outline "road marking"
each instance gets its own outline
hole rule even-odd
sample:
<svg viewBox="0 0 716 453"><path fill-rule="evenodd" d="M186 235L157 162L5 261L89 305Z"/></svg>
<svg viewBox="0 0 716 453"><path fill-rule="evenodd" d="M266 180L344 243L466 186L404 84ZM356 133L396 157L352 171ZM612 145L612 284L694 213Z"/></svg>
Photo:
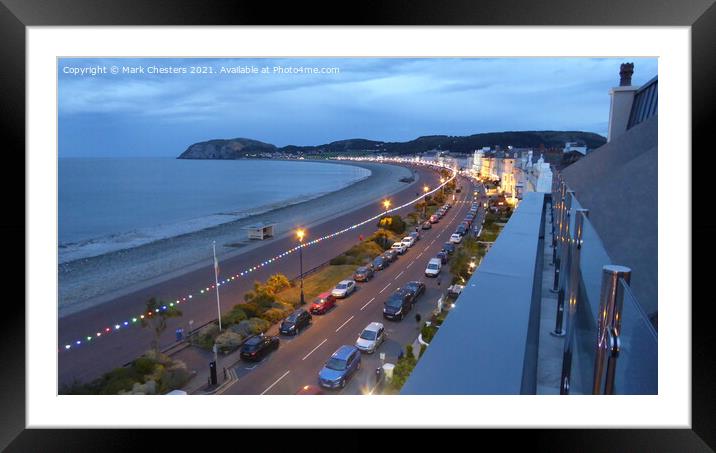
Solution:
<svg viewBox="0 0 716 453"><path fill-rule="evenodd" d="M422 252L415 258L420 258L418 257L422 256L423 252Z"/></svg>
<svg viewBox="0 0 716 453"><path fill-rule="evenodd" d="M245 367L246 370L251 370L255 369L258 365L259 364L256 364L251 367Z"/></svg>
<svg viewBox="0 0 716 453"><path fill-rule="evenodd" d="M433 239L430 244L431 246L435 241L435 239Z"/></svg>
<svg viewBox="0 0 716 453"><path fill-rule="evenodd" d="M427 251L430 246L430 244L428 245L424 248L423 252Z"/></svg>
<svg viewBox="0 0 716 453"><path fill-rule="evenodd" d="M380 293L384 292L391 284L390 283L387 285L380 291L378 292Z"/></svg>
<svg viewBox="0 0 716 453"><path fill-rule="evenodd" d="M404 272L405 271L401 271L394 279L395 280L397 280Z"/></svg>
<svg viewBox="0 0 716 453"><path fill-rule="evenodd" d="M406 267L406 269L410 267L415 261L415 259L409 263Z"/></svg>
<svg viewBox="0 0 716 453"><path fill-rule="evenodd" d="M353 316L352 316L347 320L342 324L342 325L337 328L335 332L337 333L337 332L351 320L355 317Z"/></svg>
<svg viewBox="0 0 716 453"><path fill-rule="evenodd" d="M312 350L305 356L304 356L302 360L304 360L307 358L316 350L328 340L326 339L324 339L321 343Z"/></svg>
<svg viewBox="0 0 716 453"><path fill-rule="evenodd" d="M375 300L375 297L373 298L364 305L360 310L363 311L365 308L366 307L374 300Z"/></svg>
<svg viewBox="0 0 716 453"><path fill-rule="evenodd" d="M267 392L273 387L281 380L287 375L291 372L289 371L291 370L287 371L270 386L260 394L263 395Z"/></svg>

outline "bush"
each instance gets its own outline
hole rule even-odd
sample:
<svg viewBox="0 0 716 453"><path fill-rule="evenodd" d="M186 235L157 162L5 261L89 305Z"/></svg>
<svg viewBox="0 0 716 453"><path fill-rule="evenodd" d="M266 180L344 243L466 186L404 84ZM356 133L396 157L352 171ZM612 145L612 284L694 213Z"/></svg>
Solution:
<svg viewBox="0 0 716 453"><path fill-rule="evenodd" d="M156 365L155 361L147 357L140 357L133 362L133 366L138 374L144 376L152 374L154 370Z"/></svg>
<svg viewBox="0 0 716 453"><path fill-rule="evenodd" d="M213 347L214 342L219 333L218 324L214 323L211 323L199 329L196 333L191 336L191 344L192 344L201 348L211 350Z"/></svg>
<svg viewBox="0 0 716 453"><path fill-rule="evenodd" d="M264 285L267 291L274 295L279 292L291 286L289 279L283 274L278 273L273 275L267 279L266 284Z"/></svg>
<svg viewBox="0 0 716 453"><path fill-rule="evenodd" d="M236 350L240 346L244 339L244 336L231 330L226 330L216 337L215 342L219 351L222 352L230 352Z"/></svg>
<svg viewBox="0 0 716 453"><path fill-rule="evenodd" d="M248 319L247 313L243 310L241 305L235 305L232 310L222 316L221 320L222 322L222 327L227 326L238 323L243 320Z"/></svg>
<svg viewBox="0 0 716 453"><path fill-rule="evenodd" d="M418 358L421 358L425 351L426 351L427 347L427 345L421 344Z"/></svg>
<svg viewBox="0 0 716 453"><path fill-rule="evenodd" d="M271 324L273 324L283 319L291 313L292 309L288 308L271 308L262 314L261 318L267 321Z"/></svg>
<svg viewBox="0 0 716 453"><path fill-rule="evenodd" d="M158 385L159 383L159 391L163 394L173 390L182 388L189 380L191 378L191 374L188 370L185 363L181 361L174 361L171 367L164 369L159 378Z"/></svg>
<svg viewBox="0 0 716 453"><path fill-rule="evenodd" d="M385 216L380 219L378 226L393 232L400 234L404 233L406 228L406 224L399 215L395 215L391 216Z"/></svg>
<svg viewBox="0 0 716 453"><path fill-rule="evenodd" d="M231 330L244 336L245 337L263 332L265 332L269 328L271 324L267 321L259 318L249 318L251 319L242 321L238 324L231 327Z"/></svg>
<svg viewBox="0 0 716 453"><path fill-rule="evenodd" d="M423 341L427 343L430 343L438 329L433 325L428 326L426 323L422 328L421 331L421 336Z"/></svg>
<svg viewBox="0 0 716 453"><path fill-rule="evenodd" d="M245 314L247 319L260 316L262 312L261 308L256 305L257 304L251 303L240 304L241 309Z"/></svg>
<svg viewBox="0 0 716 453"><path fill-rule="evenodd" d="M393 375L389 385L395 390L400 390L414 368L417 362L416 358L412 354L412 347L410 347L408 354L399 360L393 370Z"/></svg>

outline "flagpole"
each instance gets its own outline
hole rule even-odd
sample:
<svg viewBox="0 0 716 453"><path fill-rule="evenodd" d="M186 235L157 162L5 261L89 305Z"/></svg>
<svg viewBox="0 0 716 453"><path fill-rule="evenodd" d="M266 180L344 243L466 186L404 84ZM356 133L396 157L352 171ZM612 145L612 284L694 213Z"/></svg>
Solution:
<svg viewBox="0 0 716 453"><path fill-rule="evenodd" d="M218 262L216 256L215 245L215 241L213 241L213 252L214 260L215 280L217 307L219 330L220 331L222 330L221 319L221 314L219 294L218 273Z"/></svg>

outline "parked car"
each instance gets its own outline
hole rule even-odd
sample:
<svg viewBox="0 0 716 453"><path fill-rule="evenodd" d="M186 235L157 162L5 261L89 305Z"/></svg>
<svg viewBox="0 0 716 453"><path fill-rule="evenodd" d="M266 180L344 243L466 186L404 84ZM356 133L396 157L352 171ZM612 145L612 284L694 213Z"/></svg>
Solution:
<svg viewBox="0 0 716 453"><path fill-rule="evenodd" d="M281 322L279 329L279 333L287 335L296 335L304 328L310 325L312 318L311 314L303 309L297 309Z"/></svg>
<svg viewBox="0 0 716 453"><path fill-rule="evenodd" d="M355 373L360 368L361 358L360 351L354 346L343 345L335 352L331 356L319 373L319 384L324 387L333 388L344 388L347 382Z"/></svg>
<svg viewBox="0 0 716 453"><path fill-rule="evenodd" d="M356 347L361 351L369 353L374 353L384 340L386 336L383 324L378 322L371 322L360 334L356 341Z"/></svg>
<svg viewBox="0 0 716 453"><path fill-rule="evenodd" d="M401 241L401 243L405 245L408 248L413 246L415 242L415 238L414 238L411 236L405 236Z"/></svg>
<svg viewBox="0 0 716 453"><path fill-rule="evenodd" d="M343 280L338 283L332 291L331 293L334 297L339 298L344 298L349 296L356 289L355 280Z"/></svg>
<svg viewBox="0 0 716 453"><path fill-rule="evenodd" d="M424 230L427 230L432 228L432 223L429 221L427 221L423 223L421 228Z"/></svg>
<svg viewBox="0 0 716 453"><path fill-rule="evenodd" d="M425 289L425 284L420 281L411 281L406 284L402 287L411 293L412 297L413 305L416 299L422 294L424 293Z"/></svg>
<svg viewBox="0 0 716 453"><path fill-rule="evenodd" d="M388 299L384 304L383 315L385 318L393 320L402 320L406 314L412 308L411 300L411 296L409 292L399 287Z"/></svg>
<svg viewBox="0 0 716 453"><path fill-rule="evenodd" d="M438 223L439 221L439 216L438 216L434 214L429 218L429 222L433 224Z"/></svg>
<svg viewBox="0 0 716 453"><path fill-rule="evenodd" d="M249 337L243 344L240 350L240 356L242 360L257 361L262 359L270 352L278 349L280 341L278 337L260 334Z"/></svg>
<svg viewBox="0 0 716 453"><path fill-rule="evenodd" d="M455 243L455 244L460 243L462 239L462 235L458 233L453 233L450 237L450 242Z"/></svg>
<svg viewBox="0 0 716 453"><path fill-rule="evenodd" d="M391 263L398 259L399 253L398 251L391 249L384 251L383 255L386 260Z"/></svg>
<svg viewBox="0 0 716 453"><path fill-rule="evenodd" d="M372 266L374 271L382 270L386 268L389 264L389 262L383 255L376 257L372 262Z"/></svg>
<svg viewBox="0 0 716 453"><path fill-rule="evenodd" d="M455 233L461 236L464 236L467 230L464 225L459 225L455 232Z"/></svg>
<svg viewBox="0 0 716 453"><path fill-rule="evenodd" d="M450 242L447 242L443 244L442 250L446 251L448 254L452 254L455 250L455 248L454 244Z"/></svg>
<svg viewBox="0 0 716 453"><path fill-rule="evenodd" d="M408 235L412 237L413 237L415 241L416 242L420 240L420 236L419 232L415 231L412 232Z"/></svg>
<svg viewBox="0 0 716 453"><path fill-rule="evenodd" d="M445 251L440 251L436 256L436 257L441 259L441 262L443 265L447 263L449 257L447 252Z"/></svg>
<svg viewBox="0 0 716 453"><path fill-rule="evenodd" d="M359 282L365 282L371 279L374 275L373 270L366 266L362 266L357 268L353 275L353 280Z"/></svg>
<svg viewBox="0 0 716 453"><path fill-rule="evenodd" d="M401 242L395 242L391 247L391 249L398 251L398 253L402 255L406 252L408 247L403 243Z"/></svg>
<svg viewBox="0 0 716 453"><path fill-rule="evenodd" d="M452 298L456 298L460 295L464 288L464 285L452 284L454 285L449 286L447 292L447 296Z"/></svg>
<svg viewBox="0 0 716 453"><path fill-rule="evenodd" d="M299 395L320 395L324 394L323 390L319 387L314 385L304 385L294 394Z"/></svg>
<svg viewBox="0 0 716 453"><path fill-rule="evenodd" d="M336 305L336 298L329 292L325 292L318 295L313 301L310 308L310 313L315 314L324 314Z"/></svg>
<svg viewBox="0 0 716 453"><path fill-rule="evenodd" d="M442 263L441 258L431 258L428 263L425 270L425 275L428 277L437 277L441 271Z"/></svg>

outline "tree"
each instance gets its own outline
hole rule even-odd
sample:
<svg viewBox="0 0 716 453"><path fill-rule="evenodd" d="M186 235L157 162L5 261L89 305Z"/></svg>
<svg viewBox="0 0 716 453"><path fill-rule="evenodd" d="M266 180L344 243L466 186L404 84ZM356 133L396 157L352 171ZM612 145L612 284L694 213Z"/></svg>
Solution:
<svg viewBox="0 0 716 453"><path fill-rule="evenodd" d="M183 314L174 304L152 297L146 302L145 314L141 321L142 328L150 327L154 333L154 337L151 343L151 347L155 353L155 357L159 357L159 341L162 334L166 329L168 319L182 316Z"/></svg>

